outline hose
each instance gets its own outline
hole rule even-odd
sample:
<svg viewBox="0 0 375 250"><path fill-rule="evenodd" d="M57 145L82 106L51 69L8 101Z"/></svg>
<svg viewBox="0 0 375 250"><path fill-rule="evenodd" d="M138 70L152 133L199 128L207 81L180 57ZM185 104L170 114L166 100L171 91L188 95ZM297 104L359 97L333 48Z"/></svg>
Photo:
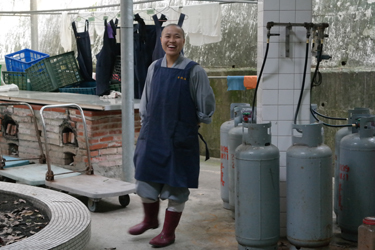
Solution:
<svg viewBox="0 0 375 250"><path fill-rule="evenodd" d="M311 90L313 86L318 86L320 85L322 81L322 77L319 71L319 66L321 61L322 61L321 57L322 59L323 43L320 44L320 49L318 49L317 63L316 66L313 77L311 83ZM320 74L319 81L316 85L312 84L315 82L316 77L318 73Z"/></svg>
<svg viewBox="0 0 375 250"><path fill-rule="evenodd" d="M338 125L334 125L323 122L322 122L316 117L314 113L316 112L312 109L310 109L310 111L315 120L320 122L324 125L330 127L354 127L358 126L355 124L350 124Z"/></svg>
<svg viewBox="0 0 375 250"><path fill-rule="evenodd" d="M327 119L336 120L343 120L347 121L349 119L347 118L338 118L326 116L317 112L317 111L311 108L312 113L313 112L317 115Z"/></svg>
<svg viewBox="0 0 375 250"><path fill-rule="evenodd" d="M299 110L301 103L304 90L305 84L306 72L308 59L309 45L309 37L306 42L306 50L305 61L303 77L302 85L300 94L296 110L294 120L294 124L297 124L297 118Z"/></svg>
<svg viewBox="0 0 375 250"><path fill-rule="evenodd" d="M254 95L252 106L252 110L251 123L255 122L254 121L254 109L256 97L259 85L260 80L263 72L267 57L269 48L269 39L268 37L267 42L266 49L264 59L262 65L257 82L255 90Z"/></svg>

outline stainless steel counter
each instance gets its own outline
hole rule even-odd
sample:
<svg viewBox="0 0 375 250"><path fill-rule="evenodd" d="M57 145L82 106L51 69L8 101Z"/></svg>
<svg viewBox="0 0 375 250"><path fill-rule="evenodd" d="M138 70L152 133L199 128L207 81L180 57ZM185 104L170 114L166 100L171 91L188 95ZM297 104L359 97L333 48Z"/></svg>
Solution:
<svg viewBox="0 0 375 250"><path fill-rule="evenodd" d="M0 92L0 100L6 101L25 102L31 104L41 104L43 105L60 104L74 103L78 105L83 109L106 110L121 110L121 98L111 99L100 99L99 96L94 95L90 95L69 93L45 92L29 91L9 91L7 92ZM134 109L139 109L139 99L134 99Z"/></svg>

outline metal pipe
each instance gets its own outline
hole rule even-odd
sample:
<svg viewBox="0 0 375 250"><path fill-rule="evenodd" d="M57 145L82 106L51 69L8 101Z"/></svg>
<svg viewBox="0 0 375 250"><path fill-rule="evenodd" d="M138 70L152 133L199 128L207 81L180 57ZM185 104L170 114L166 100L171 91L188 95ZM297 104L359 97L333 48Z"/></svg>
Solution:
<svg viewBox="0 0 375 250"><path fill-rule="evenodd" d="M94 6L78 8L72 8L58 9L48 10L30 11L0 11L0 14L36 14L46 12L57 12L70 11L81 10L96 9L103 8L118 7L121 5L119 4L111 4L113 5ZM142 1L138 1L131 4L139 4L153 2L164 1L162 0L146 0ZM125 0L127 1L129 0Z"/></svg>
<svg viewBox="0 0 375 250"><path fill-rule="evenodd" d="M121 82L122 100L121 104L122 116L122 180L129 182L134 182L134 166L133 162L134 144L134 68L133 35L133 1L121 1L121 25L120 29L121 39L121 74L123 78Z"/></svg>
<svg viewBox="0 0 375 250"><path fill-rule="evenodd" d="M209 79L227 79L227 76L208 76Z"/></svg>
<svg viewBox="0 0 375 250"><path fill-rule="evenodd" d="M31 49L35 51L38 51L38 16L34 14L30 15L31 34ZM37 0L30 0L30 11L36 11L37 9Z"/></svg>
<svg viewBox="0 0 375 250"><path fill-rule="evenodd" d="M188 0L191 1L196 1L200 2L198 1L211 2L219 2L219 4L224 4L239 3L254 4L258 4L258 1L241 0Z"/></svg>

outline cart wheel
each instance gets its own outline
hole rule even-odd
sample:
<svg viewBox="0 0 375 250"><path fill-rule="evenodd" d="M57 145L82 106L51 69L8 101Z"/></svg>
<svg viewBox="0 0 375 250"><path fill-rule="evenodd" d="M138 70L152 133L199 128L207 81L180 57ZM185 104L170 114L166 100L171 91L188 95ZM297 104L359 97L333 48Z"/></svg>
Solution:
<svg viewBox="0 0 375 250"><path fill-rule="evenodd" d="M0 181L7 182L16 182L11 179L4 176L0 176Z"/></svg>
<svg viewBox="0 0 375 250"><path fill-rule="evenodd" d="M97 210L97 207L98 201L93 199L90 199L89 197L87 204L89 211L94 212L98 211Z"/></svg>
<svg viewBox="0 0 375 250"><path fill-rule="evenodd" d="M120 203L122 207L126 207L130 202L130 198L129 195L122 195L124 196L119 196L119 203Z"/></svg>

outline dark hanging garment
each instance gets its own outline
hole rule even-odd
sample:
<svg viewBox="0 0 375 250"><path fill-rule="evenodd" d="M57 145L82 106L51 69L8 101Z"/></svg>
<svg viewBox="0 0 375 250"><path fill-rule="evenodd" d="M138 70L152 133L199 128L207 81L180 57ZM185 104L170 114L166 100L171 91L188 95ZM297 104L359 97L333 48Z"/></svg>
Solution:
<svg viewBox="0 0 375 250"><path fill-rule="evenodd" d="M156 34L155 47L153 52L152 59L154 61L158 59L163 58L165 54L165 52L162 47L160 39L162 31L165 28L161 26L165 17L163 14L160 19L158 19L156 14L152 16L154 21L156 30ZM178 26L182 27L184 19L185 19L185 14L183 14L181 13L179 18L178 25ZM181 54L183 54L183 51L181 51Z"/></svg>
<svg viewBox="0 0 375 250"><path fill-rule="evenodd" d="M165 16L165 15L162 14L160 18L161 19L158 19L156 14L152 16L153 20L154 20L155 26L156 35L155 44L152 56L152 61L154 61L163 57L165 53L162 47L160 39L162 31L164 27L162 27L163 22L167 20Z"/></svg>
<svg viewBox="0 0 375 250"><path fill-rule="evenodd" d="M146 26L144 20L136 13L134 20L138 22L138 24L134 24L134 32L133 36L134 40L134 98L139 99L141 98L144 86L147 73L147 67L148 69L147 60L146 41L147 37L146 30Z"/></svg>
<svg viewBox="0 0 375 250"><path fill-rule="evenodd" d="M78 56L77 55L77 59L79 66L80 70L85 81L93 81L92 76L93 69L92 62L91 46L90 42L89 29L89 23L87 19L85 22L85 28L84 32L77 32L77 30L76 25L74 21L72 22L72 26L76 40Z"/></svg>
<svg viewBox="0 0 375 250"><path fill-rule="evenodd" d="M144 21L139 14L134 15L134 20L139 23L134 24L134 98L140 99L142 95L148 68L153 61L152 56L155 47L156 35L156 30L155 25L146 25ZM166 20L166 18L163 14L162 18ZM160 24L163 22L159 20Z"/></svg>
<svg viewBox="0 0 375 250"><path fill-rule="evenodd" d="M108 24L106 19L104 22L105 28L103 39L103 46L100 52L96 56L97 60L96 73L96 80L97 84L96 93L98 96L109 94L110 90L109 88L110 82L114 67L117 55L120 55L120 44L116 44L116 32L118 20L117 18L114 23L112 19Z"/></svg>

